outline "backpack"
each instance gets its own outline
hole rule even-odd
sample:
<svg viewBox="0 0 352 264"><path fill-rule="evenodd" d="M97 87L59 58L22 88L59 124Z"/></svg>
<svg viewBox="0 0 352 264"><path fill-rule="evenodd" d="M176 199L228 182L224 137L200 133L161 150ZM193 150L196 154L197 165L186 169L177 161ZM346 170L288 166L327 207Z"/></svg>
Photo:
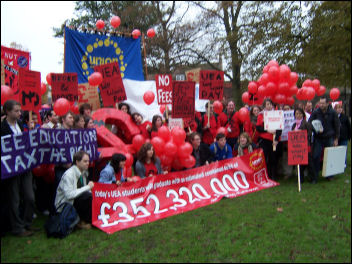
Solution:
<svg viewBox="0 0 352 264"><path fill-rule="evenodd" d="M66 202L62 204L61 204L59 208L63 207L62 211L59 214L58 212L55 214L50 216L46 222L44 226L48 237L64 238L65 237L71 233L80 220L80 219L75 209L72 204Z"/></svg>

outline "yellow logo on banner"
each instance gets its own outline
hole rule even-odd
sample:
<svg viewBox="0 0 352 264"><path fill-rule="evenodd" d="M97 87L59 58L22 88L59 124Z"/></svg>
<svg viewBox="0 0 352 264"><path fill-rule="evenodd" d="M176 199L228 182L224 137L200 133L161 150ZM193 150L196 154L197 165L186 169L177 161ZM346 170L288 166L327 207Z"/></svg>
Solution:
<svg viewBox="0 0 352 264"><path fill-rule="evenodd" d="M92 44L87 45L85 53L82 57L81 60L82 64L81 66L83 74L83 75L90 76L89 67L94 70L94 66L106 64L114 62L121 62L119 63L121 75L122 79L128 63L124 63L124 57L123 52L119 47L117 42L115 42L109 38L105 39L105 41L97 39L96 37L96 41ZM115 53L117 57L112 58L110 57L102 57L94 56L93 52L94 52L95 49L99 49L100 48L113 48L115 49Z"/></svg>

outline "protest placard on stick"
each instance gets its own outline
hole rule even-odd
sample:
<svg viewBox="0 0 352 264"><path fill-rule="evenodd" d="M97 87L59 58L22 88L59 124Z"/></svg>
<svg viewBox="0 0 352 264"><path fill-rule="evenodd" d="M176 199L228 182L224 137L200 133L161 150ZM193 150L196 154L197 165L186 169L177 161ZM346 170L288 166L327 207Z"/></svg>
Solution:
<svg viewBox="0 0 352 264"><path fill-rule="evenodd" d="M19 92L20 90L19 97L22 110L33 111L39 111L41 108L41 79L40 72L33 71L27 70L23 68L19 68Z"/></svg>

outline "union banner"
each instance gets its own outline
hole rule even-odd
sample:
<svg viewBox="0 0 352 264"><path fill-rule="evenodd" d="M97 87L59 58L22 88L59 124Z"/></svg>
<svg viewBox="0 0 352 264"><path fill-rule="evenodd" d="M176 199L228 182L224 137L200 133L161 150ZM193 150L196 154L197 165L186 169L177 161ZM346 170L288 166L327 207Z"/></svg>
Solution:
<svg viewBox="0 0 352 264"><path fill-rule="evenodd" d="M134 183L130 182L125 183L119 187L115 184L111 184L95 183L93 190L92 221L93 225L105 232L110 234L117 231L137 226L206 206L218 202L224 197L233 198L279 185L280 184L268 178L263 150L259 149L247 155L226 160L215 162L209 165L184 171L170 173L166 175L160 175L143 179Z"/></svg>
<svg viewBox="0 0 352 264"><path fill-rule="evenodd" d="M94 71L95 66L116 62L118 62L122 78L144 81L142 66L140 38L136 39L130 38L85 33L72 30L65 27L65 72L76 72L78 75L78 83L88 83L88 78Z"/></svg>

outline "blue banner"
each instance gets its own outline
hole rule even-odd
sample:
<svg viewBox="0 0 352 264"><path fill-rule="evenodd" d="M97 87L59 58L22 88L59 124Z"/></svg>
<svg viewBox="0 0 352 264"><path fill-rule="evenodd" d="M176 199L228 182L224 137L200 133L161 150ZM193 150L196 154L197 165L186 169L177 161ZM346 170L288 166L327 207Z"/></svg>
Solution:
<svg viewBox="0 0 352 264"><path fill-rule="evenodd" d="M78 75L78 83L88 83L88 78L94 71L95 66L114 62L118 62L120 69L122 78L144 81L141 53L140 38L136 39L131 38L110 36L95 34L83 33L65 28L65 38L66 42L65 47L65 72L76 72Z"/></svg>

